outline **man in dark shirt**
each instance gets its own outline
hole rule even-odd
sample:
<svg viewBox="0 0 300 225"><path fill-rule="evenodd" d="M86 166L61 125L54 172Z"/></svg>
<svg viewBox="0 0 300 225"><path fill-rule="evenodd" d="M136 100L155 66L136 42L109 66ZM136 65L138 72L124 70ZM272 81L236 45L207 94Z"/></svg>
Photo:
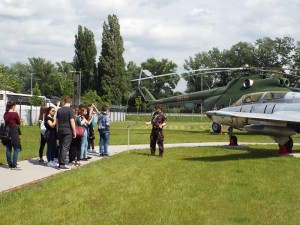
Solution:
<svg viewBox="0 0 300 225"><path fill-rule="evenodd" d="M167 120L164 114L163 114L161 105L156 105L155 108L155 112L150 122L146 122L146 124L151 125L152 123L152 129L150 137L150 142L151 156L153 156L155 155L156 147L156 142L159 148L159 157L163 157L164 149L164 141L163 128L166 124L166 120Z"/></svg>
<svg viewBox="0 0 300 225"><path fill-rule="evenodd" d="M71 97L66 97L64 101L64 106L58 109L57 114L58 138L59 136L59 157L58 155L59 167L61 169L70 169L65 166L67 162L66 161L66 157L70 149L72 138L76 138L75 123L75 118L74 113L71 107L70 108L72 101Z"/></svg>

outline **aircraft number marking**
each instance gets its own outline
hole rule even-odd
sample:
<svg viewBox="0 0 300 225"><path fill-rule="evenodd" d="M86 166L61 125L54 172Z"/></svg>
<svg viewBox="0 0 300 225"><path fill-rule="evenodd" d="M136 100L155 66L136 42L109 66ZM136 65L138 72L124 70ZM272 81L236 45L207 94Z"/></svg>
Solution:
<svg viewBox="0 0 300 225"><path fill-rule="evenodd" d="M189 96L179 96L181 97L177 97L177 101L185 101L189 100Z"/></svg>

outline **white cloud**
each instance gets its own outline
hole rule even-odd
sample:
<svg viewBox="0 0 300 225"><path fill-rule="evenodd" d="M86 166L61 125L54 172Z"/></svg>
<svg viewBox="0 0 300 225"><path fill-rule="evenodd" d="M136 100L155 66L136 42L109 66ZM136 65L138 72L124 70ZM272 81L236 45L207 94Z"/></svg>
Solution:
<svg viewBox="0 0 300 225"><path fill-rule="evenodd" d="M0 23L1 29L0 38L1 42L0 63L9 64L18 61L27 62L27 58L34 56L42 57L53 62L63 60L72 61L74 54L74 37L77 32L78 25L85 26L94 32L98 52L101 48L102 26L108 15L114 14L118 15L125 46L124 56L127 63L130 59L138 64L153 56L158 59L167 58L177 63L180 68L186 59L199 52L207 51L214 47L221 49L228 48L240 41L254 42L256 40L267 36L272 38L276 37L289 36L296 38L300 36L298 26L300 16L297 10L299 5L298 1L292 0L283 1L277 0L268 0L264 1L254 0L236 1L232 0L224 1L219 0L211 1L181 0L112 0L108 1L90 0L54 0L50 1L30 0L3 0L0 4Z"/></svg>

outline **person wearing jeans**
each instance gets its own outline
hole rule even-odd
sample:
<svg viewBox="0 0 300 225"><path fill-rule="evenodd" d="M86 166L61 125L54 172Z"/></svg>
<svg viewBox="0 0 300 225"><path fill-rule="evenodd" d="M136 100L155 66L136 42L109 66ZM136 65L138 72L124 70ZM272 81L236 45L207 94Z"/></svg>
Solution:
<svg viewBox="0 0 300 225"><path fill-rule="evenodd" d="M100 152L100 156L109 156L108 147L110 135L110 131L108 130L103 130L98 132L100 132L100 140L99 144Z"/></svg>
<svg viewBox="0 0 300 225"><path fill-rule="evenodd" d="M81 160L87 160L92 158L88 156L87 157L88 143L88 126L91 122L91 119L89 120L86 119L87 111L87 107L83 105L81 105L79 111L80 109L80 117L79 115L76 119L76 125L84 127L84 134L82 138L81 136Z"/></svg>
<svg viewBox="0 0 300 225"><path fill-rule="evenodd" d="M100 156L110 156L109 152L108 151L108 147L110 135L109 126L110 128L110 118L108 114L109 107L106 105L104 105L103 104L101 113L99 113L98 120L98 129L100 136L99 148L100 152Z"/></svg>
<svg viewBox="0 0 300 225"><path fill-rule="evenodd" d="M16 104L16 103L12 101L8 101L6 107L6 111L4 114L4 119L5 123L9 126L9 140L7 140L5 144L6 148L6 153L7 161L9 168L18 168L17 163L18 156L20 151L21 151L21 145L19 135L20 135L20 131L18 126L20 125L20 118L17 112L15 112ZM11 159L12 155L12 149L14 149L13 158L14 159Z"/></svg>
<svg viewBox="0 0 300 225"><path fill-rule="evenodd" d="M11 161L11 159L12 147L10 146L11 147L6 146L6 152L7 162L9 166L9 168L18 168L17 165L17 161L20 150L21 149L15 148L17 149L14 149L13 157L13 161Z"/></svg>

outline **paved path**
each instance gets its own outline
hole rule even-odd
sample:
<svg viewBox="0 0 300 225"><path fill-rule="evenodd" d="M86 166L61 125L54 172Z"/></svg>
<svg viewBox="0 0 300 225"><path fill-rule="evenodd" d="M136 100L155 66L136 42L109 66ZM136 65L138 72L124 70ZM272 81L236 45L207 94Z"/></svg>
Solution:
<svg viewBox="0 0 300 225"><path fill-rule="evenodd" d="M35 159L31 159L18 162L21 169L9 169L7 165L0 165L0 193L8 191L22 186L54 175L65 171L60 170L57 168L48 167L46 163L39 163L36 157ZM123 152L136 149L149 149L149 144L144 145L109 145L109 151L111 155L114 155ZM165 144L165 148L180 147L187 147L210 146L221 146L228 145L228 142L216 142L212 143L208 142L206 143L189 143L169 144ZM93 158L88 161L81 161L82 165L102 159L99 154L88 153ZM252 145L256 143L240 143L240 145ZM259 143L260 145L267 144L275 144L273 143ZM71 169L78 168L78 167L69 166ZM96 151L98 151L98 147L96 147Z"/></svg>

